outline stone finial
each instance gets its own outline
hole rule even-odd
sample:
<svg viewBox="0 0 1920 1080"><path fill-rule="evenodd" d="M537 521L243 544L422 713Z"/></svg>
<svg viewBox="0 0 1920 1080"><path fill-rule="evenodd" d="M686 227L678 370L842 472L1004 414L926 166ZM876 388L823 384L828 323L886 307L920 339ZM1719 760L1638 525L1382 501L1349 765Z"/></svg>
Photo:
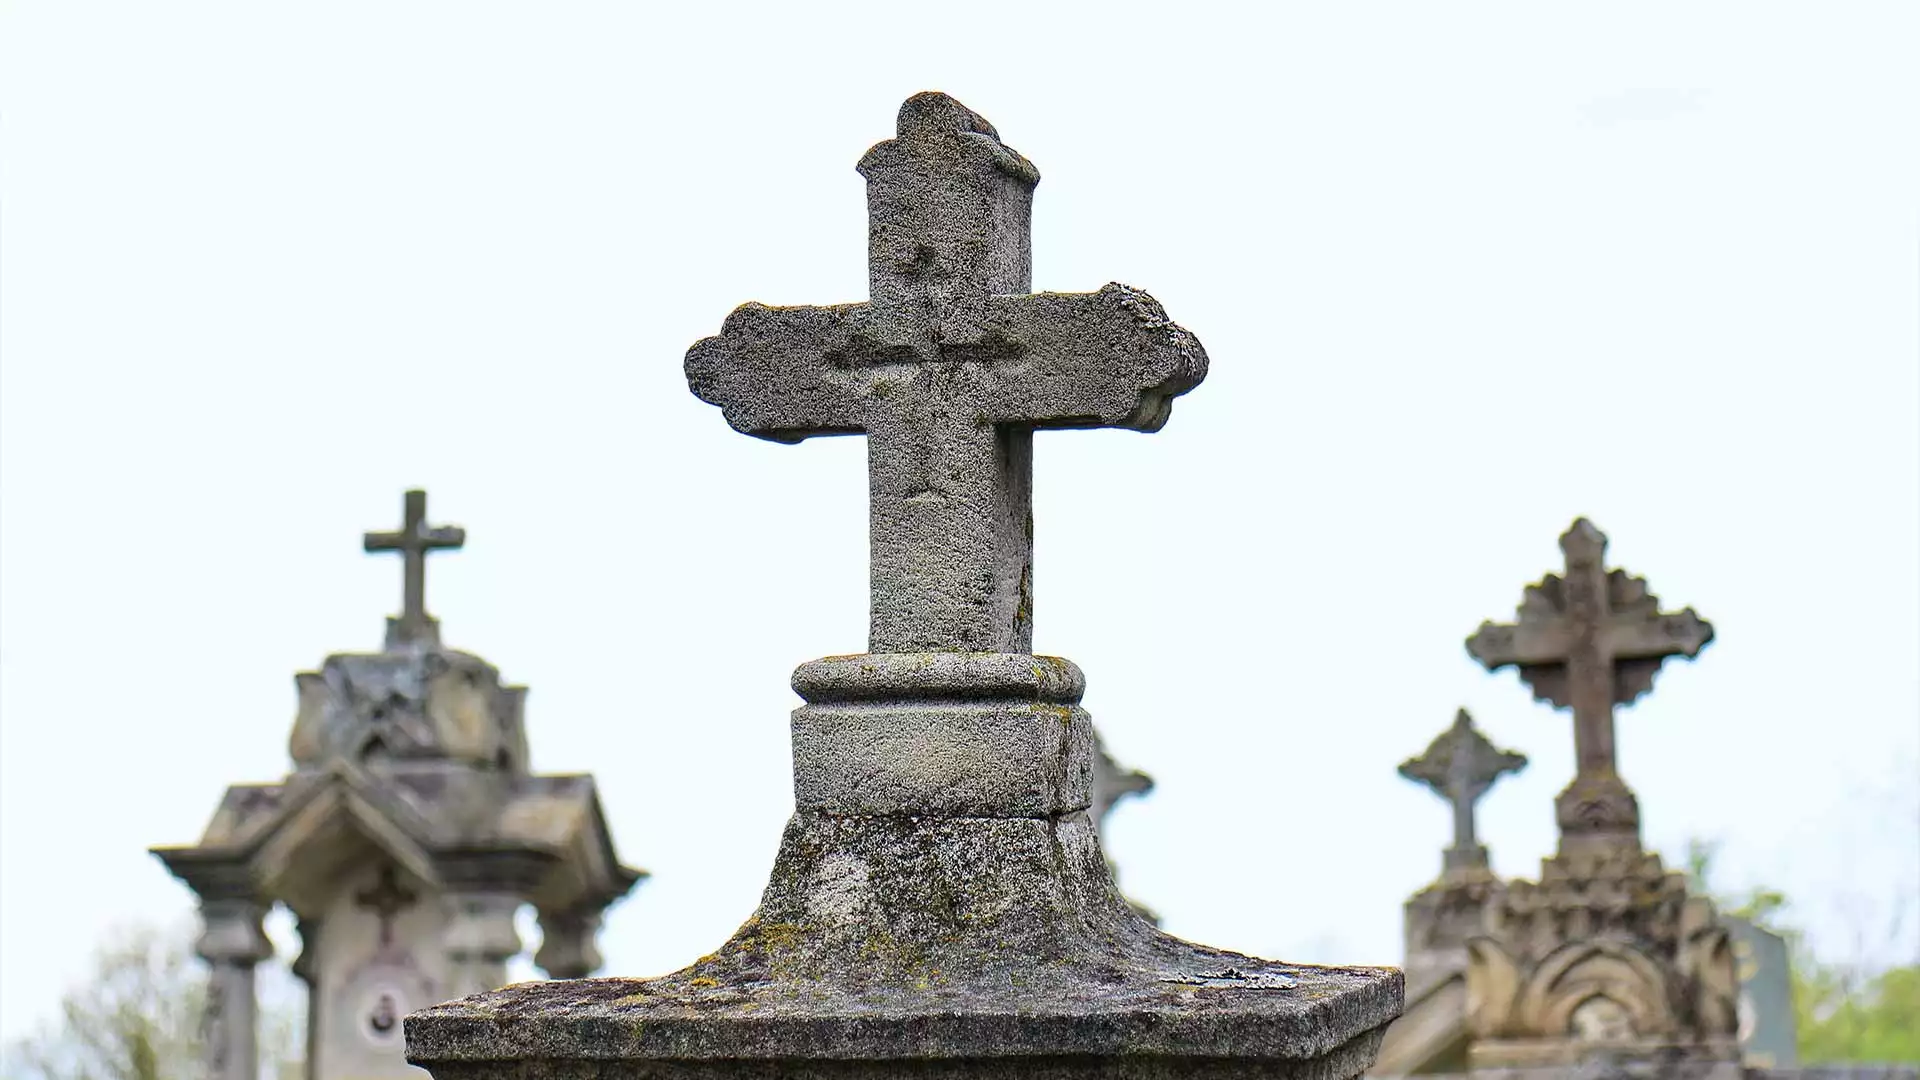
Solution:
<svg viewBox="0 0 1920 1080"><path fill-rule="evenodd" d="M437 646L439 642L437 621L427 613L425 602L425 580L426 558L434 550L457 550L464 546L465 532L458 526L430 526L427 522L427 496L424 490L411 490L405 493L403 525L399 531L365 533L363 549L369 553L393 551L401 554L404 570L403 606L400 616L389 618L386 639L387 650L401 650L415 646Z"/></svg>
<svg viewBox="0 0 1920 1080"><path fill-rule="evenodd" d="M643 1074L661 1080L768 1076L969 1078L1179 1076L1347 1078L1363 1072L1400 1001L1401 977L1390 969L1308 968L1227 953L1166 936L1119 897L1090 819L1095 742L1078 666L1032 653L1031 435L1036 428L1161 427L1174 397L1200 383L1206 353L1145 294L1116 284L1086 294L1029 293L1029 213L1037 171L976 114L942 94L918 94L901 107L896 135L861 158L869 209L870 300L828 307L742 306L685 358L689 387L740 432L779 442L858 432L868 436L871 565L870 652L801 664L792 685L805 703L792 716L795 808L758 909L727 943L686 969L660 978L524 985L432 1008L407 1019L409 1059L449 1079Z"/></svg>
<svg viewBox="0 0 1920 1080"><path fill-rule="evenodd" d="M1638 802L1617 772L1613 709L1649 692L1661 664L1669 657L1694 658L1713 638L1713 627L1689 608L1676 613L1664 613L1644 580L1605 566L1606 536L1582 517L1560 539L1566 569L1526 588L1515 623L1485 622L1466 642L1467 652L1491 671L1513 665L1538 699L1573 712L1577 763L1576 779L1557 801L1563 848L1590 844L1639 846Z"/></svg>
<svg viewBox="0 0 1920 1080"><path fill-rule="evenodd" d="M1473 725L1469 712L1462 707L1450 728L1434 739L1423 754L1403 762L1398 770L1402 777L1425 785L1451 805L1454 822L1454 842L1445 854L1443 877L1454 878L1488 869L1487 849L1476 839L1475 808L1478 801L1502 775L1522 770L1528 762L1524 754L1498 749Z"/></svg>

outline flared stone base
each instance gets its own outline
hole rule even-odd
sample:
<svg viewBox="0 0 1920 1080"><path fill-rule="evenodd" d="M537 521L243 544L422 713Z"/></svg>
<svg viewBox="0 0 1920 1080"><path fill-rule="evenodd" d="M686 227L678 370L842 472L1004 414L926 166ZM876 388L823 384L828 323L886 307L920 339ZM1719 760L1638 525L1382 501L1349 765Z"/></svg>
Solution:
<svg viewBox="0 0 1920 1080"><path fill-rule="evenodd" d="M1119 1077L1250 1076L1335 1080L1363 1073L1401 1004L1402 978L1396 969L1307 967L1261 960L1189 943L1160 932L1118 896L1080 794L1090 730L1077 706L1081 680L1070 664L984 654L908 664L897 658L844 658L834 674L795 679L812 704L795 714L796 761L829 762L796 779L802 810L790 821L759 911L717 952L665 977L525 984L425 1010L407 1019L409 1058L443 1080L621 1077ZM900 733L926 725L928 752L903 761ZM888 799L931 800L946 812L878 812ZM981 756L1009 757L998 788L982 787ZM886 669L866 680L850 679L847 664ZM885 759L863 763L855 745L880 747ZM991 817L955 814L971 805L1000 807ZM960 782L947 786L908 782L948 774ZM858 805L865 813L804 808ZM870 763L874 784L855 782Z"/></svg>

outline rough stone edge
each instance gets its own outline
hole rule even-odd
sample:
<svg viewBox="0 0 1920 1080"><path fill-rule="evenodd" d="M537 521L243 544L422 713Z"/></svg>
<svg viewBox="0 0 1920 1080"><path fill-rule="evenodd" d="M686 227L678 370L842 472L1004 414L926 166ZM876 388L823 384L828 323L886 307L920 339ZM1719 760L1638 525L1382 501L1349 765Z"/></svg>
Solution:
<svg viewBox="0 0 1920 1080"><path fill-rule="evenodd" d="M603 1015L566 1015L563 1007L528 1016L501 1017L458 1001L410 1014L404 1022L409 1061L426 1068L461 1062L596 1061L639 1063L706 1061L914 1061L1075 1057L1142 1059L1238 1058L1269 1063L1315 1061L1365 1041L1365 1062L1337 1075L1354 1076L1371 1064L1387 1025L1399 1015L1404 980L1396 968L1341 968L1347 974L1376 973L1382 976L1319 1001L1302 1012L1280 1017L1264 1016L1255 1008L1139 1009L1029 1014L1007 1012L929 1015L904 1002L899 1010L768 1018L739 1015L627 1018ZM753 1056L739 1054L743 1030L753 1030Z"/></svg>
<svg viewBox="0 0 1920 1080"><path fill-rule="evenodd" d="M1382 1031L1376 1029L1353 1038L1327 1054L1311 1059L1229 1058L1182 1054L1158 1056L1089 1054L1012 1056L993 1058L770 1059L646 1060L547 1059L431 1061L434 1080L628 1080L639 1075L655 1080L883 1080L894 1077L913 1076L954 1079L989 1077L1011 1080L1231 1080L1345 1080L1362 1075L1377 1053Z"/></svg>
<svg viewBox="0 0 1920 1080"><path fill-rule="evenodd" d="M791 686L809 704L838 704L882 700L901 703L932 698L964 700L1011 699L1069 705L1078 703L1085 689L1085 677L1079 666L1064 658L1015 653L877 653L827 657L805 663L794 670Z"/></svg>

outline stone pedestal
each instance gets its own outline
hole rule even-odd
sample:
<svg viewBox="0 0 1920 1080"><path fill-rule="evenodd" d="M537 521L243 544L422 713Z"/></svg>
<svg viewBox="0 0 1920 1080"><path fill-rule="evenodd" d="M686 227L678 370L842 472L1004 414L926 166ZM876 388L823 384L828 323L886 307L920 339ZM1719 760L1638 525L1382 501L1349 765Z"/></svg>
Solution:
<svg viewBox="0 0 1920 1080"><path fill-rule="evenodd" d="M607 979L517 986L427 1010L408 1019L409 1058L443 1080L599 1077L841 1076L1044 1077L1184 1076L1347 1077L1364 1070L1400 1000L1400 975L1391 969L1306 967L1260 960L1188 943L1161 933L1117 895L1088 815L1093 742L1078 669L1064 660L1009 653L842 656L802 666L793 683L807 703L793 714L796 806L759 909L727 943L686 970L655 980Z"/></svg>

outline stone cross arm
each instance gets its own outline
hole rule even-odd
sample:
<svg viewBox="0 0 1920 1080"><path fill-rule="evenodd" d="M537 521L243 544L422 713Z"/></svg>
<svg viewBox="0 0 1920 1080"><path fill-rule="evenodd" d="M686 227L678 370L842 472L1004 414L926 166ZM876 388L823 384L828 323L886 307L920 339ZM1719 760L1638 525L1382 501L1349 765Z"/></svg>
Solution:
<svg viewBox="0 0 1920 1080"><path fill-rule="evenodd" d="M1712 625L1699 617L1691 607L1674 614L1631 612L1612 612L1604 626L1604 649L1614 659L1661 659L1673 656L1693 657L1713 639ZM1575 628L1563 619L1531 620L1524 618L1514 624L1483 623L1467 642L1468 653L1492 671L1508 665L1527 666L1564 663L1572 647Z"/></svg>
<svg viewBox="0 0 1920 1080"><path fill-rule="evenodd" d="M787 443L813 436L868 432L928 408L965 423L1050 428L1119 427L1151 432L1165 424L1173 398L1197 385L1207 372L1207 356L1196 338L1172 321L1151 295L1111 283L1096 292L988 296L980 306L978 319L959 331L943 324L940 341L891 340L872 304L778 307L749 303L729 315L720 334L698 342L686 356L686 375L696 396L721 408L731 426L742 433Z"/></svg>

